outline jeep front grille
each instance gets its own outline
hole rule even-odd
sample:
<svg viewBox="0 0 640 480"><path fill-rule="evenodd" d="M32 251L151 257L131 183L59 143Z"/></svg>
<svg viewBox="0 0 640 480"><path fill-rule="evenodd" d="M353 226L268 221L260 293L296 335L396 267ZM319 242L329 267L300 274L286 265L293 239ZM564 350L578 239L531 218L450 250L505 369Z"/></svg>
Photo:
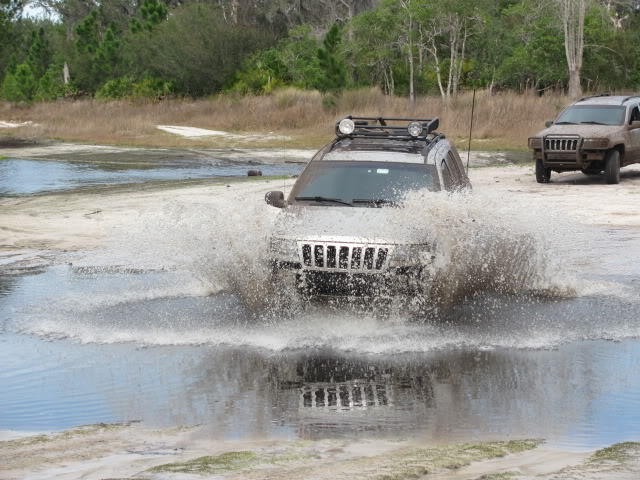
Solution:
<svg viewBox="0 0 640 480"><path fill-rule="evenodd" d="M352 244L314 243L303 242L301 246L301 255L303 268L317 270L351 272L369 272L374 273L383 271L387 268L391 246L375 246Z"/></svg>
<svg viewBox="0 0 640 480"><path fill-rule="evenodd" d="M305 385L300 390L300 408L319 408L345 410L365 409L373 407L393 406L395 402L394 388L392 384L386 383L362 382L346 382L333 384L328 383Z"/></svg>
<svg viewBox="0 0 640 480"><path fill-rule="evenodd" d="M576 152L578 148L579 144L579 138L574 137L566 138L555 138L545 137L545 151L550 152Z"/></svg>

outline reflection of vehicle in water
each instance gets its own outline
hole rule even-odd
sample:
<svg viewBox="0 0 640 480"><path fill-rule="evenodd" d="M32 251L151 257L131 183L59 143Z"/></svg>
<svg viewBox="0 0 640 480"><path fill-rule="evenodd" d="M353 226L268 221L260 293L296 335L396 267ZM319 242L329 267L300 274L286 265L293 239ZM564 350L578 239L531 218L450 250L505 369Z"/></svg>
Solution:
<svg viewBox="0 0 640 480"><path fill-rule="evenodd" d="M402 206L407 195L415 191L453 191L471 186L454 145L435 130L438 126L438 119L424 120L346 117L336 125L337 138L315 155L296 182L286 202L283 192L269 192L265 199L270 205L284 209L270 245L270 255L275 281L284 283L309 296L370 297L422 293L434 256L434 245L426 244L424 238L411 238L416 225L407 225L386 233L379 228Z"/></svg>
<svg viewBox="0 0 640 480"><path fill-rule="evenodd" d="M288 397L292 408L297 403L295 414L300 432L327 430L338 431L368 425L374 416L380 428L401 428L412 423L415 416L426 415L428 409L434 407L433 373L429 365L417 364L397 364L354 357L335 357L320 354L302 357L294 361L288 371L281 371L279 382L280 399L277 403L285 403Z"/></svg>
<svg viewBox="0 0 640 480"><path fill-rule="evenodd" d="M423 371L417 372L398 368L394 369L387 365L361 361L321 357L308 357L300 361L296 366L296 378L287 381L287 388L297 388L299 392L300 407L315 409L319 408L342 411L364 410L382 407L394 407L398 402L403 403L403 398L409 394L412 404L418 399L428 402L433 396L429 374Z"/></svg>

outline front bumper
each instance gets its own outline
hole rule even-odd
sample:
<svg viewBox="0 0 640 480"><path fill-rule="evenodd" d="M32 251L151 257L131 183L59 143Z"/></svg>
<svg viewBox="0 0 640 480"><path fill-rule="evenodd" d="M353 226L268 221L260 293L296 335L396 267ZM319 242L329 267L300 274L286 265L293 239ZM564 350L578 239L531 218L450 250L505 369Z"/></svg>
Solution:
<svg viewBox="0 0 640 480"><path fill-rule="evenodd" d="M377 273L332 272L303 269L299 263L281 262L272 262L272 268L278 280L293 288L303 295L314 297L365 297L369 298L407 296L421 294L426 291L430 277L428 268L421 266L388 268L385 272Z"/></svg>
<svg viewBox="0 0 640 480"><path fill-rule="evenodd" d="M579 137L562 136L556 137L547 136L540 139L532 149L534 161L538 160L542 160L545 167L556 171L588 169L592 163L601 162L604 160L608 145L600 148L591 148L585 138Z"/></svg>

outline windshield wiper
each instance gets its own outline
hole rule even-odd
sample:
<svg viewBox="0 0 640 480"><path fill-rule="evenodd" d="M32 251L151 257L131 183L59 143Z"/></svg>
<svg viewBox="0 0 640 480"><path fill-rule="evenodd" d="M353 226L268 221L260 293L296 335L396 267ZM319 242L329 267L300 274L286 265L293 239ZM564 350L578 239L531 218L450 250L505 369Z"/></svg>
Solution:
<svg viewBox="0 0 640 480"><path fill-rule="evenodd" d="M336 203L344 205L353 207L353 204L336 198L332 198L320 196L302 196L298 197L294 197L296 201L314 201L319 202Z"/></svg>
<svg viewBox="0 0 640 480"><path fill-rule="evenodd" d="M579 123L581 124L585 124L600 125L607 125L607 124L595 121L583 121Z"/></svg>
<svg viewBox="0 0 640 480"><path fill-rule="evenodd" d="M356 204L369 203L377 205L375 206L386 205L396 205L396 203L390 200L384 199L353 199L351 203Z"/></svg>
<svg viewBox="0 0 640 480"><path fill-rule="evenodd" d="M575 124L574 122L562 121L558 122L553 123L556 125L571 124Z"/></svg>

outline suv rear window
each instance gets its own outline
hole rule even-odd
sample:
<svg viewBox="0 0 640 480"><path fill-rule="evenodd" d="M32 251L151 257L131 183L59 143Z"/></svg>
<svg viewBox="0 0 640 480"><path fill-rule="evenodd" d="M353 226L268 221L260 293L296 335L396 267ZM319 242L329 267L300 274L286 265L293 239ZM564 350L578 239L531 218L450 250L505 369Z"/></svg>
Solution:
<svg viewBox="0 0 640 480"><path fill-rule="evenodd" d="M622 106L600 105L575 105L567 108L556 120L555 124L578 124L623 125L626 108Z"/></svg>

